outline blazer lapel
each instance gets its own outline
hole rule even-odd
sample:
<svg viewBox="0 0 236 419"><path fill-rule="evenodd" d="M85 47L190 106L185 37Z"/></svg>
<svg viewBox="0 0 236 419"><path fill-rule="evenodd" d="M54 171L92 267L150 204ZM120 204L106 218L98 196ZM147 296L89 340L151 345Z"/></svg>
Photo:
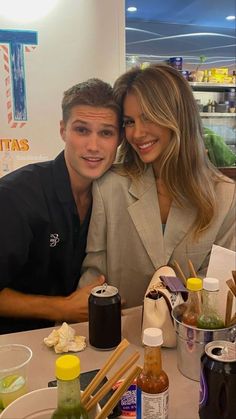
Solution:
<svg viewBox="0 0 236 419"><path fill-rule="evenodd" d="M172 254L175 249L183 239L189 232L194 221L196 216L196 210L192 207L186 207L182 208L178 207L175 203L172 203L168 217L165 230L164 238L164 242L166 258L166 264L171 259Z"/></svg>
<svg viewBox="0 0 236 419"><path fill-rule="evenodd" d="M145 173L140 182L132 182L129 191L131 195L137 199L137 201L130 205L128 209L130 215L142 242L152 262L155 269L164 264L165 255L162 228L155 181L155 180L152 168L150 165Z"/></svg>
<svg viewBox="0 0 236 419"><path fill-rule="evenodd" d="M137 199L135 202L128 207L128 211L143 244L152 262L155 269L168 263L174 250L190 230L196 216L196 212L193 207L187 207L181 208L172 202L165 229L164 236L162 230L162 223L160 215L155 179L152 168L150 165L140 182L132 182L129 191L130 194Z"/></svg>

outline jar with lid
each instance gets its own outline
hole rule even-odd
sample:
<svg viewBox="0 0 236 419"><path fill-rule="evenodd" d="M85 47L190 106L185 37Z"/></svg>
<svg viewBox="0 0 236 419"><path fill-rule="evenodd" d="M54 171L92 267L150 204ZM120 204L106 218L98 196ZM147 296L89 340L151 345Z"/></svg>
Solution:
<svg viewBox="0 0 236 419"><path fill-rule="evenodd" d="M80 384L80 361L78 357L74 355L64 355L59 357L56 361L57 394L57 409L53 413L51 419L88 419L89 417L87 412L85 408L81 405Z"/></svg>
<svg viewBox="0 0 236 419"><path fill-rule="evenodd" d="M201 314L201 297L202 283L202 279L200 278L188 278L187 281L186 287L188 291L188 296L187 300L185 304L186 307L183 313L182 320L182 322L191 326L197 326L198 319Z"/></svg>
<svg viewBox="0 0 236 419"><path fill-rule="evenodd" d="M169 382L167 374L162 370L161 347L163 340L162 330L157 328L146 328L143 333L144 355L144 363L143 370L137 378L137 399L136 403L137 407L136 415L136 419L168 419L168 402Z"/></svg>
<svg viewBox="0 0 236 419"><path fill-rule="evenodd" d="M219 303L218 299L219 295L219 280L216 278L212 278L208 277L203 279L202 302L202 312L199 318L197 324L199 328L206 329L218 329L224 327L224 322L219 312Z"/></svg>

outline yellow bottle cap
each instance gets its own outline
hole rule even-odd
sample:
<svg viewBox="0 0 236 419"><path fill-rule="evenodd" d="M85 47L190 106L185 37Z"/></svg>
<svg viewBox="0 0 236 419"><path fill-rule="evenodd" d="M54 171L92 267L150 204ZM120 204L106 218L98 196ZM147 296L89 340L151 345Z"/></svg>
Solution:
<svg viewBox="0 0 236 419"><path fill-rule="evenodd" d="M187 279L187 283L186 285L188 290L193 291L198 291L202 289L202 279L200 278L189 278Z"/></svg>
<svg viewBox="0 0 236 419"><path fill-rule="evenodd" d="M55 374L58 379L66 381L74 379L80 375L80 359L75 355L64 355L59 357L56 361L56 374Z"/></svg>

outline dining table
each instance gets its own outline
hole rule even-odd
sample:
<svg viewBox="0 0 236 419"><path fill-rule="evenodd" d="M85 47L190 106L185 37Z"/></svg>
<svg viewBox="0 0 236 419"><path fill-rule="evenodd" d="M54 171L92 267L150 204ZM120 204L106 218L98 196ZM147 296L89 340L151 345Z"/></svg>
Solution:
<svg viewBox="0 0 236 419"><path fill-rule="evenodd" d="M56 354L53 348L48 348L44 342L44 338L48 336L54 328L57 329L60 325L54 327L0 335L0 345L8 344L12 343L25 345L31 348L33 354L28 371L28 391L48 387L48 382L55 379L55 361L60 354ZM162 369L167 373L169 380L169 419L195 419L199 418L198 409L200 386L199 382L185 377L179 370L177 364L177 348L167 348L161 347L162 361ZM109 372L108 377L113 374L132 353L138 351L140 355L137 364L141 366L143 365L144 350L141 339L142 331L142 306L128 309L122 311L122 338L127 339L130 344L123 354ZM74 328L76 335L86 336L86 348L76 354L80 357L81 366L81 372L85 372L101 368L111 355L112 351L99 350L92 347L89 343L89 326L87 322L71 324L69 325Z"/></svg>

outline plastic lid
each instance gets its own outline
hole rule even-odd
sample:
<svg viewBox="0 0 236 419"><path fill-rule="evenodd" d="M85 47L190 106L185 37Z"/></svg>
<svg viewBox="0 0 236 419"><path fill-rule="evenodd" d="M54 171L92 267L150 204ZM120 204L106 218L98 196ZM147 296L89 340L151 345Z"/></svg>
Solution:
<svg viewBox="0 0 236 419"><path fill-rule="evenodd" d="M153 347L162 345L163 341L163 337L162 330L158 328L148 328L144 330L143 335L143 344L149 346L153 346Z"/></svg>
<svg viewBox="0 0 236 419"><path fill-rule="evenodd" d="M202 289L202 279L200 278L189 278L187 279L187 283L186 285L188 290L193 291L198 291Z"/></svg>
<svg viewBox="0 0 236 419"><path fill-rule="evenodd" d="M207 277L203 279L203 289L207 290L208 291L218 291L219 289L219 280L217 278L213 278Z"/></svg>
<svg viewBox="0 0 236 419"><path fill-rule="evenodd" d="M80 359L75 355L64 355L59 357L56 361L56 377L61 380L65 380L65 381L74 379L80 375Z"/></svg>

